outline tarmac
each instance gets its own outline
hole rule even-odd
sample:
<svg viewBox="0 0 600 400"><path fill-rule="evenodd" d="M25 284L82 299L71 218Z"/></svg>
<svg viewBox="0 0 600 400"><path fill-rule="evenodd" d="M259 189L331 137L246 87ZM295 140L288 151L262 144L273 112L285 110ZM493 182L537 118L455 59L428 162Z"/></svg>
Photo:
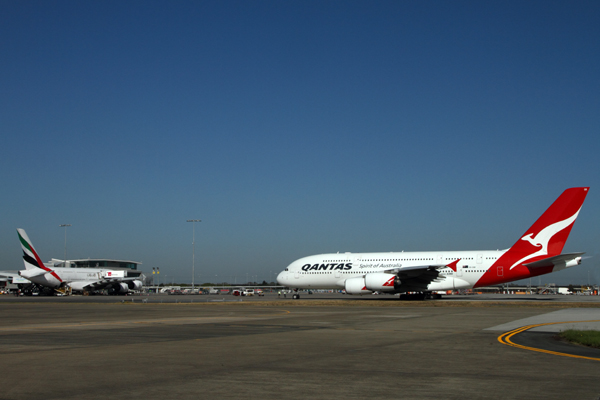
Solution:
<svg viewBox="0 0 600 400"><path fill-rule="evenodd" d="M3 322L0 326L0 399L69 399L82 398L97 399L110 397L150 399L246 398L269 399L395 398L412 399L524 399L600 399L600 350L558 342L554 337L560 325L578 327L579 321L600 320L600 296L584 296L453 296L447 301L403 302L391 297L371 296L364 298L336 295L303 296L300 301L269 294L261 299L201 296L96 297L0 298L0 314ZM512 342L522 347L507 345L498 337L521 327L556 322L562 323L532 328L512 336ZM596 322L584 322L581 326L598 329ZM555 354L584 354L587 359ZM538 351L549 346L554 353Z"/></svg>

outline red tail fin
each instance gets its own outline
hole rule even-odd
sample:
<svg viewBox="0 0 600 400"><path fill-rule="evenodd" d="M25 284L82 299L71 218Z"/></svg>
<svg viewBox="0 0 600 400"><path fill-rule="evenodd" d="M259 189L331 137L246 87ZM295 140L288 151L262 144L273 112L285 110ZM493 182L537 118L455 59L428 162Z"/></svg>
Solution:
<svg viewBox="0 0 600 400"><path fill-rule="evenodd" d="M588 192L589 187L579 187L565 190L559 197L508 251L500 258L496 264L508 266L509 271L521 264L561 254L563 248Z"/></svg>

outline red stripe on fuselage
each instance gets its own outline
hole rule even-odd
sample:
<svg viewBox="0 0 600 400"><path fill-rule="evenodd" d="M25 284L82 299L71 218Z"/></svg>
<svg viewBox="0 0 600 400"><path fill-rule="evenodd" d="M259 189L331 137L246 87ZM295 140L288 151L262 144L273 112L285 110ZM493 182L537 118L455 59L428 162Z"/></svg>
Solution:
<svg viewBox="0 0 600 400"><path fill-rule="evenodd" d="M495 285L538 276L551 273L553 272L553 266L545 267L538 267L534 269L530 269L523 265L519 265L512 270L507 270L507 268L502 268L502 275L499 275L498 266L492 265L474 285L473 288Z"/></svg>
<svg viewBox="0 0 600 400"><path fill-rule="evenodd" d="M48 272L60 282L62 283L63 282L61 278L57 275L55 271L45 266L39 257L33 246L30 245L31 250L38 264L38 267Z"/></svg>

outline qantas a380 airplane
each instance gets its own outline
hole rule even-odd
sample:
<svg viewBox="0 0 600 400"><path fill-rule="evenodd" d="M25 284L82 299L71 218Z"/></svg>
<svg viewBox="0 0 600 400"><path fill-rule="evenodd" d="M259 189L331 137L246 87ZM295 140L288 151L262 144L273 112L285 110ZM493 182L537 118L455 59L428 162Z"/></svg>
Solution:
<svg viewBox="0 0 600 400"><path fill-rule="evenodd" d="M23 252L23 257L25 269L18 272L20 276L40 286L55 289L67 289L88 292L105 289L111 294L125 294L132 290L142 290L142 282L138 279L132 277L128 278L124 276L124 272L110 269L96 268L68 268L62 267L50 268L43 263L34 248L24 229L17 229L19 238Z"/></svg>
<svg viewBox="0 0 600 400"><path fill-rule="evenodd" d="M291 263L277 278L278 284L295 289L344 289L346 293L354 295L370 294L374 292L387 293L414 293L410 296L401 296L401 298L431 298L433 292L490 286L537 276L569 268L580 264L583 253L573 253L561 254L563 248L588 192L588 186L566 189L534 224L508 250L482 251L452 251L324 254L305 257ZM293 298L299 298L299 294L295 294ZM433 297L440 298L440 294Z"/></svg>

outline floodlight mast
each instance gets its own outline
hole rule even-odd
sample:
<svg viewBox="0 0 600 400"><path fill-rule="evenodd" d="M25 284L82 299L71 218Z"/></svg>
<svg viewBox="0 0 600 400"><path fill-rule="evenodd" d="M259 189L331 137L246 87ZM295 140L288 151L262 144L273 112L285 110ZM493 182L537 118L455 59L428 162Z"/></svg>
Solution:
<svg viewBox="0 0 600 400"><path fill-rule="evenodd" d="M65 229L65 236L64 255L64 264L63 262L64 267L66 267L67 257L67 227L71 227L73 225L69 224L60 224L59 227L64 227Z"/></svg>
<svg viewBox="0 0 600 400"><path fill-rule="evenodd" d="M201 220L199 219L192 219L185 221L188 222L192 222L193 228L193 243L192 241L193 248L193 255L192 274L192 290L193 292L195 285L194 287L195 281L194 283L195 273L195 222L201 222Z"/></svg>

